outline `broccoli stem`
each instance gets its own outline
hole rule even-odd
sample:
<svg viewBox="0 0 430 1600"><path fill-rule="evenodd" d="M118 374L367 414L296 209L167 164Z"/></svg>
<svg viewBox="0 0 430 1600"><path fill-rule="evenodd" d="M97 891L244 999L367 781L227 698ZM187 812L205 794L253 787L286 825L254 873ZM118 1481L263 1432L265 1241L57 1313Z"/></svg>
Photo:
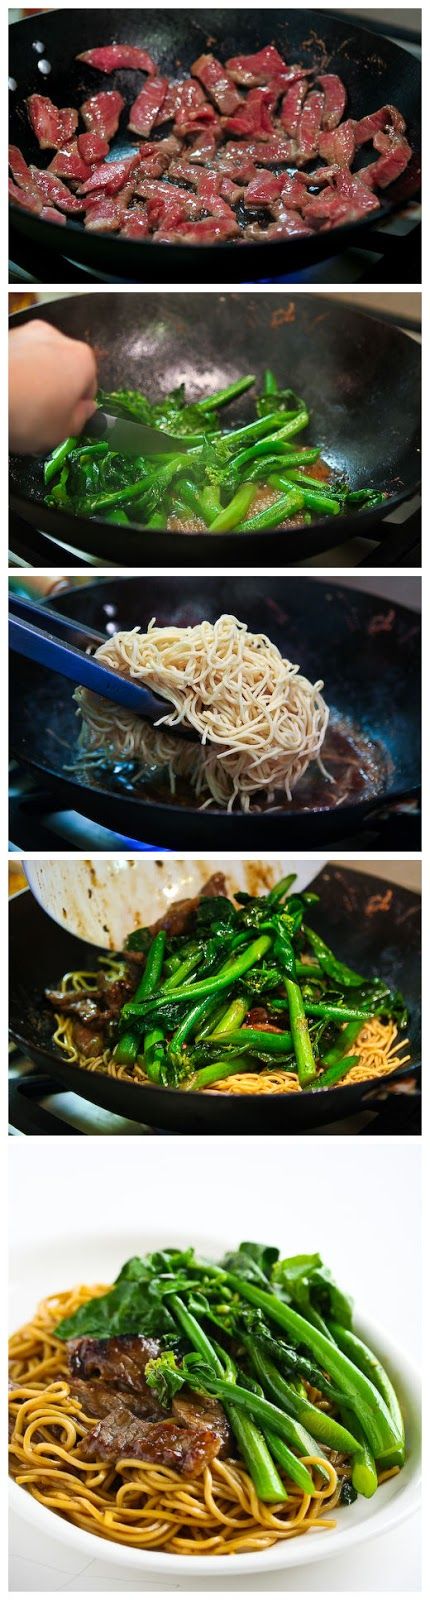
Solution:
<svg viewBox="0 0 430 1600"><path fill-rule="evenodd" d="M280 1502L287 1500L287 1492L276 1470L263 1436L250 1418L242 1415L229 1396L226 1408L226 1413L259 1498L265 1502ZM202 1355L214 1372L222 1379L224 1375L224 1367L214 1347L198 1321L185 1305L179 1295L173 1294L169 1302L170 1307L174 1313L181 1328L188 1338L192 1348ZM234 1383L230 1383L229 1388L235 1388Z"/></svg>
<svg viewBox="0 0 430 1600"><path fill-rule="evenodd" d="M375 1386L383 1398L392 1418L393 1424L405 1443L404 1421L396 1392L384 1367L377 1357L365 1343L352 1330L348 1329L333 1321L329 1323L330 1332L340 1348L368 1378Z"/></svg>
<svg viewBox="0 0 430 1600"><path fill-rule="evenodd" d="M281 1386L282 1380L278 1383L279 1376L273 1363L262 1354L257 1344L251 1339L246 1339L244 1343L256 1374L264 1390L285 1410L287 1409ZM319 1454L319 1447L315 1438L294 1415L289 1417L290 1423L290 1445L299 1451L301 1456Z"/></svg>
<svg viewBox="0 0 430 1600"><path fill-rule="evenodd" d="M252 515L238 525L237 532L265 531L267 529L275 529L279 524L302 510L304 502L303 496L298 489L295 493L293 488L290 488L288 493L284 493L275 501L263 510Z"/></svg>
<svg viewBox="0 0 430 1600"><path fill-rule="evenodd" d="M210 994L214 995L233 983L266 954L271 945L271 937L262 934L258 939L254 940L236 959L228 961L218 974L211 978L207 978L182 988L173 984L173 980L169 979L169 990L175 989L175 998L179 1001L200 999ZM134 1016L141 1016L148 1007L149 1001L138 1003L130 1000L123 1008L122 1015L125 1021ZM158 1003L160 1007L170 1002L170 993L166 994L167 984L160 993ZM178 972L174 976L178 979Z"/></svg>
<svg viewBox="0 0 430 1600"><path fill-rule="evenodd" d="M259 1049L267 1053L282 1057L291 1053L293 1045L293 1038L290 1032L272 1033L265 1029L255 1029L246 1026L238 1028L233 1025L228 1028L224 1026L222 1030L223 1042L239 1047L245 1047L254 1054L258 1055ZM208 1036L208 1041L216 1042L221 1030L217 1029Z"/></svg>
<svg viewBox="0 0 430 1600"><path fill-rule="evenodd" d="M253 386L256 380L254 375L247 375L235 381L225 388L218 391L201 401L196 402L195 409L206 413L216 410L229 404L248 390Z"/></svg>
<svg viewBox="0 0 430 1600"><path fill-rule="evenodd" d="M44 464L44 482L47 486L55 476L59 473L64 463L72 451L78 445L78 438L70 436L55 448Z"/></svg>
<svg viewBox="0 0 430 1600"><path fill-rule="evenodd" d="M333 1379L354 1411L358 1410L367 1440L377 1460L385 1465L402 1464L404 1457L404 1446L400 1430L395 1424L383 1398L371 1380L328 1338L291 1307L274 1295L235 1274L219 1268L220 1279L228 1283L243 1298L264 1311L270 1319L287 1331L294 1343L309 1349L323 1368Z"/></svg>
<svg viewBox="0 0 430 1600"><path fill-rule="evenodd" d="M213 1084L237 1073L250 1070L250 1060L243 1055L237 1056L232 1055L228 1057L224 1057L212 1062L195 1072L188 1078L184 1087L189 1091L198 1091L209 1087Z"/></svg>
<svg viewBox="0 0 430 1600"><path fill-rule="evenodd" d="M363 1025L361 1021L354 1020L348 1023L343 1029L337 1044L322 1056L323 1064L328 1068L335 1067L342 1062L348 1051L355 1042L360 1032Z"/></svg>
<svg viewBox="0 0 430 1600"><path fill-rule="evenodd" d="M210 1039L217 1039L225 1035L230 1035L232 1031L239 1028L247 1013L248 1007L248 997L242 998L239 997L232 1000L224 1014L213 1029L209 1036Z"/></svg>
<svg viewBox="0 0 430 1600"><path fill-rule="evenodd" d="M148 952L144 971L139 981L134 997L135 1001L139 1002L152 995L160 980L164 961L166 934L164 930L160 930L154 938ZM133 1065L138 1053L140 1036L142 1029L138 1027L127 1031L121 1035L113 1053L114 1060L121 1064ZM144 1051L146 1056L147 1046L147 1039L145 1039ZM152 1052L149 1060L152 1069ZM145 1060L146 1071L149 1068ZM152 1076L149 1070L147 1076ZM160 1034L160 1040L164 1035Z"/></svg>
<svg viewBox="0 0 430 1600"><path fill-rule="evenodd" d="M341 1453L354 1454L358 1442L356 1436L324 1411L313 1405L307 1398L306 1391L304 1396L278 1372L275 1363L252 1348L252 1341L247 1342L247 1347L250 1351L252 1362L265 1390L276 1405L280 1406L300 1424L329 1449ZM314 1452L306 1450L305 1454Z"/></svg>
<svg viewBox="0 0 430 1600"><path fill-rule="evenodd" d="M253 484L244 483L237 491L227 506L220 510L210 525L209 532L214 533L229 532L234 530L246 515L255 496L255 488Z"/></svg>
<svg viewBox="0 0 430 1600"><path fill-rule="evenodd" d="M350 1421L359 1442L359 1449L355 1452L352 1462L351 1481L357 1493L367 1498L371 1498L375 1493L378 1487L378 1477L374 1458L359 1420L353 1414L350 1419L348 1410L343 1407L343 1414L349 1426Z"/></svg>
<svg viewBox="0 0 430 1600"><path fill-rule="evenodd" d="M317 1069L306 1017L303 1000L299 985L286 977L285 984L289 1006L290 1022L300 1086L303 1090L316 1077Z"/></svg>

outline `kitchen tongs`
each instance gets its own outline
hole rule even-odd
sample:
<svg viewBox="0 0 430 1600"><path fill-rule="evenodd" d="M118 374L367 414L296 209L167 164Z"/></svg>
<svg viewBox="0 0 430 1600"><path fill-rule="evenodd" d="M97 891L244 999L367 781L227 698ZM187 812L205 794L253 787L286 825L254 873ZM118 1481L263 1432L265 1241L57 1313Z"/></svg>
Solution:
<svg viewBox="0 0 430 1600"><path fill-rule="evenodd" d="M9 599L9 649L45 667L138 715L153 725L164 715L172 711L172 705L143 685L121 674L98 660L88 650L94 652L102 643L106 643L106 636L48 607L12 594ZM173 735L193 740L198 739L197 732L181 725L171 730Z"/></svg>

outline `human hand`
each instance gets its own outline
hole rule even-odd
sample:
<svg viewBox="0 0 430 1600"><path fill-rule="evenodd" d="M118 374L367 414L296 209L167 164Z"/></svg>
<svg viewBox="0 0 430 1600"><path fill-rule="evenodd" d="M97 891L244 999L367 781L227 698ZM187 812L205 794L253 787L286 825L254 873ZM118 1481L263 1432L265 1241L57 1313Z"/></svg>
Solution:
<svg viewBox="0 0 430 1600"><path fill-rule="evenodd" d="M12 330L9 336L9 426L11 450L19 454L42 454L52 449L68 436L80 435L95 408L97 377L96 359L90 346L81 341L67 337L46 322L37 318Z"/></svg>

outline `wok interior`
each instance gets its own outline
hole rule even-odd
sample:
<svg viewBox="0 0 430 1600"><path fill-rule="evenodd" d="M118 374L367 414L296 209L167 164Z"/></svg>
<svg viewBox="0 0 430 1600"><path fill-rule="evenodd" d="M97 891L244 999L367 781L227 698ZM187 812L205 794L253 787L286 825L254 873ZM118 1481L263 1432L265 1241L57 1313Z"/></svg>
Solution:
<svg viewBox="0 0 430 1600"><path fill-rule="evenodd" d="M341 74L348 91L349 114L357 119L386 103L395 103L404 115L414 152L419 153L419 67L413 56L386 39L375 41L373 35L342 20L317 11L255 11L198 10L143 12L130 10L74 11L45 13L11 28L10 74L18 85L10 100L10 142L18 144L29 161L37 155L23 103L27 95L42 91L35 41L41 41L50 66L49 93L59 106L78 105L91 93L108 85L124 93L128 106L142 87L142 74L121 70L100 82L101 76L75 59L85 49L114 40L145 46L154 57L162 73L177 75L178 71L187 74L198 54L210 48L224 60L233 55L255 51L272 41L289 60L297 58L306 65ZM135 244L108 235L88 240L82 222L68 222L66 231L78 248L98 259L104 244L110 260L118 257L136 264L147 256L146 241ZM53 249L63 248L65 241L58 238L58 229L14 208L12 214L21 230L42 241L47 228ZM122 154L132 143L124 111L115 145ZM400 196L382 196L383 211L389 211ZM235 254L235 244L219 247L226 258ZM252 254L262 248L258 243L239 247ZM39 165L50 159L50 151L37 153ZM188 250L185 245L174 250L177 261ZM289 241L290 259L294 259L294 246L301 241ZM352 233L359 237L362 224L352 224ZM408 184L418 186L420 176L408 177ZM344 227L333 231L333 238L343 237ZM193 256L193 248L189 246L187 259Z"/></svg>
<svg viewBox="0 0 430 1600"><path fill-rule="evenodd" d="M351 721L358 731L383 746L388 764L383 793L389 798L420 786L419 663L420 626L418 617L377 597L309 579L233 578L181 578L175 582L167 578L106 580L55 599L65 613L104 633L116 629L146 628L153 615L159 625L189 626L206 619L212 623L224 612L233 613L253 631L267 633L275 645L313 681L324 678L324 696L332 712ZM16 658L12 682L12 745L19 758L34 760L46 770L67 776L72 752L76 747L77 727L71 684ZM103 777L103 789L122 796L107 773ZM84 776L78 782L87 787Z"/></svg>
<svg viewBox="0 0 430 1600"><path fill-rule="evenodd" d="M420 355L414 342L392 328L321 296L281 296L242 294L176 295L104 294L76 296L37 309L37 313L67 334L90 341L97 352L100 385L107 390L119 387L143 388L153 400L183 382L190 399L196 399L253 371L259 384L266 366L272 366L282 384L292 387L307 400L312 416L302 442L318 443L326 460L337 472L346 473L353 490L366 483L393 495L411 490L418 478ZM32 500L44 498L42 461L13 457L11 461L11 490ZM255 416L254 389L222 414L225 425L249 421ZM34 312L19 319L31 321Z"/></svg>
<svg viewBox="0 0 430 1600"><path fill-rule="evenodd" d="M124 42L144 47L152 54L162 74L186 75L199 53L210 48L224 60L239 53L252 53L273 42L289 61L298 57L304 65L341 74L348 91L350 116L361 117L388 101L397 104L408 122L415 147L419 138L418 76L415 58L386 39L375 37L353 23L315 10L254 10L192 9L144 11L122 8L97 10L74 8L65 12L47 11L10 30L10 71L18 86L11 100L11 133L18 136L25 156L34 151L34 138L22 107L22 98L32 92L42 92L35 41L44 43L44 58L50 60L49 93L58 106L79 105L96 86L120 89L129 105L142 87L142 73L119 69L107 79L76 59L77 55L99 43Z"/></svg>
<svg viewBox="0 0 430 1600"><path fill-rule="evenodd" d="M420 1020L420 898L396 885L391 890L384 879L352 872L339 863L324 867L311 885L320 896L319 904L312 907L312 925L348 964L370 976L374 970L394 989L401 988L410 1012L408 1031L412 1067L419 1062ZM56 1049L52 1046L53 1012L44 999L44 988L55 986L65 971L97 967L97 951L90 952L88 944L59 927L37 904L29 892L11 903L11 1027L26 1043L28 1048L48 1050L54 1058ZM130 1085L123 1084L119 1087L126 1091Z"/></svg>

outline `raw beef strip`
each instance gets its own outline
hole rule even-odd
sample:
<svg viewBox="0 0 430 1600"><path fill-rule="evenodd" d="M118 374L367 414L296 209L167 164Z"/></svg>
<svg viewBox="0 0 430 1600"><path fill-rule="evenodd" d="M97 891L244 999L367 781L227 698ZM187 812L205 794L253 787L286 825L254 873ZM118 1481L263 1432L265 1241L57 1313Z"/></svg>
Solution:
<svg viewBox="0 0 430 1600"><path fill-rule="evenodd" d="M308 87L307 82L305 78L300 78L295 81L287 91L283 98L280 115L281 124L286 133L292 137L296 135L299 123L300 116Z"/></svg>
<svg viewBox="0 0 430 1600"><path fill-rule="evenodd" d="M275 47L270 45L260 51L248 56L239 56L229 59L226 64L227 75L234 81L247 87L252 87L266 84L273 78L280 75L286 76L287 80L290 75L302 70L299 66L289 68Z"/></svg>
<svg viewBox="0 0 430 1600"><path fill-rule="evenodd" d="M354 124L350 121L346 121L331 131L325 131L320 134L318 148L320 157L331 165L342 167L350 167L355 153L355 147Z"/></svg>
<svg viewBox="0 0 430 1600"><path fill-rule="evenodd" d="M355 141L357 150L364 143L371 141L377 133L391 127L395 133L401 134L405 133L405 122L397 108L389 104L384 106L374 113L364 117L355 123Z"/></svg>
<svg viewBox="0 0 430 1600"><path fill-rule="evenodd" d="M91 132L98 133L107 140L110 141L117 131L120 116L125 104L123 97L115 90L101 92L89 98L81 107L81 115L87 129Z"/></svg>
<svg viewBox="0 0 430 1600"><path fill-rule="evenodd" d="M324 74L317 79L324 93L324 106L321 121L322 128L326 130L332 130L337 127L343 117L346 106L346 89L341 79L335 74Z"/></svg>
<svg viewBox="0 0 430 1600"><path fill-rule="evenodd" d="M109 46L98 47L79 54L76 59L97 69L108 74L118 69L137 69L142 70L151 75L155 75L158 69L151 57L146 51L134 46L123 44L113 44Z"/></svg>
<svg viewBox="0 0 430 1600"><path fill-rule="evenodd" d="M86 163L79 151L77 138L76 138L56 153L49 165L48 170L58 177L83 182L91 175L91 166Z"/></svg>
<svg viewBox="0 0 430 1600"><path fill-rule="evenodd" d="M32 127L41 148L46 149L50 148L59 149L65 144L72 139L78 124L78 112L72 108L59 110L48 97L33 94L26 101L29 116Z"/></svg>
<svg viewBox="0 0 430 1600"><path fill-rule="evenodd" d="M218 219L210 217L196 222L188 221L181 222L170 228L166 225L158 230L154 237L157 242L196 244L209 245L227 241L239 234L239 228L235 219L233 223L226 219Z"/></svg>
<svg viewBox="0 0 430 1600"><path fill-rule="evenodd" d="M142 137L146 137L151 133L166 96L168 85L168 79L155 76L147 80L145 85L131 107L128 124L128 128Z"/></svg>
<svg viewBox="0 0 430 1600"><path fill-rule="evenodd" d="M100 132L88 132L77 136L77 143L78 151L84 163L89 166L102 160L109 154L109 142Z"/></svg>
<svg viewBox="0 0 430 1600"><path fill-rule="evenodd" d="M242 98L231 82L224 67L212 54L202 54L193 64L191 71L194 77L199 79L207 93L213 101L218 111L224 115L228 116L234 113L242 104Z"/></svg>
<svg viewBox="0 0 430 1600"><path fill-rule="evenodd" d="M72 195L61 179L48 170L42 171L30 165L30 173L36 185L37 190L46 204L53 204L61 210L73 214L80 214L83 210L83 202L76 197Z"/></svg>
<svg viewBox="0 0 430 1600"><path fill-rule="evenodd" d="M124 220L127 209L133 190L133 186L131 182L121 192L115 196L100 194L88 197L87 208L85 218L85 227L88 231L99 232L114 232L119 230Z"/></svg>
<svg viewBox="0 0 430 1600"><path fill-rule="evenodd" d="M299 119L297 131L297 160L307 162L317 154L324 103L324 96L316 91L312 91L307 97Z"/></svg>
<svg viewBox="0 0 430 1600"><path fill-rule="evenodd" d="M89 179L79 188L79 194L86 195L103 189L106 194L113 195L120 191L140 162L140 152L135 152L129 157L122 160L106 162L96 168Z"/></svg>

